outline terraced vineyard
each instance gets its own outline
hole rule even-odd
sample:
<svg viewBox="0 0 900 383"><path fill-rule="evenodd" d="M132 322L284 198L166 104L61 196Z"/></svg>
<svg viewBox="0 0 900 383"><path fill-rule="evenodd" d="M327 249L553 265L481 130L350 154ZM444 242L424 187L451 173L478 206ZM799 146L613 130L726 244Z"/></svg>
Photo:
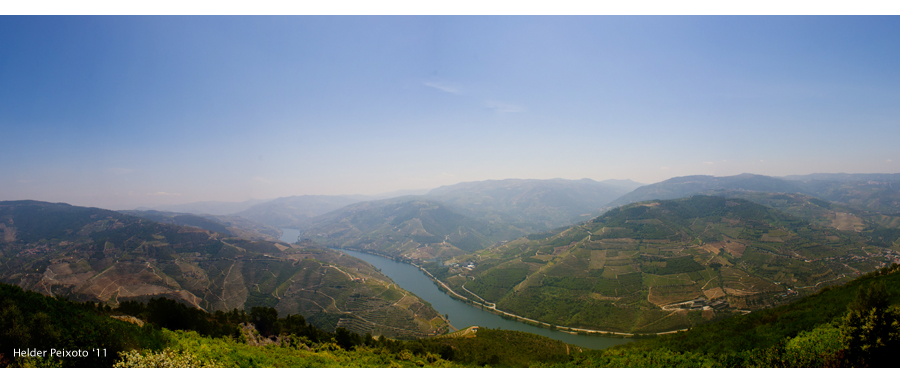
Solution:
<svg viewBox="0 0 900 383"><path fill-rule="evenodd" d="M734 315L787 302L812 293L826 286L843 283L886 264L882 248L870 245L869 238L856 231L818 225L747 200L705 196L677 200L642 202L615 209L592 221L552 232L534 235L450 260L442 278L455 291L496 304L498 309L559 326L636 333L654 333L690 327L717 317ZM476 265L470 269L461 265Z"/></svg>
<svg viewBox="0 0 900 383"><path fill-rule="evenodd" d="M284 315L301 314L330 332L342 323L361 332L398 338L415 338L447 332L448 325L437 312L419 298L400 288L369 264L339 252L321 248L235 238L197 228L162 224L109 211L30 201L0 203L0 220L3 224L4 240L0 244L0 281L50 295L104 302L113 306L128 300L146 301L154 297L167 297L210 312L272 306Z"/></svg>

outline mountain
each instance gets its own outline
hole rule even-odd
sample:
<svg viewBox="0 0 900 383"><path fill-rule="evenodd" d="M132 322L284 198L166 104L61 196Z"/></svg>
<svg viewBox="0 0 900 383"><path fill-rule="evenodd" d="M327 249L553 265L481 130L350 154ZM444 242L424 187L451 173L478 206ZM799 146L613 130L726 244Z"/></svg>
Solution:
<svg viewBox="0 0 900 383"><path fill-rule="evenodd" d="M856 231L819 226L780 211L745 200L710 196L695 196L684 199L641 202L614 209L589 222L529 236L468 255L446 261L443 270L431 270L454 290L502 311L560 326L622 332L652 333L689 327L718 317L780 304L816 291L825 286L839 284L884 265L890 261L883 253L897 251L870 244L869 238ZM703 299L698 305L719 305L721 310L689 310L691 300ZM883 241L897 243L897 236Z"/></svg>
<svg viewBox="0 0 900 383"><path fill-rule="evenodd" d="M311 195L284 197L255 205L237 213L236 215L275 227L301 228L309 224L313 218L358 202L384 200L405 197L441 202L468 216L496 223L511 224L529 232L541 231L587 219L600 213L607 203L641 185L631 180L610 180L599 182L587 179L577 180L527 180L510 179L469 182L440 187L432 190L404 190L376 195L311 196Z"/></svg>
<svg viewBox="0 0 900 383"><path fill-rule="evenodd" d="M201 215L151 210L118 211L124 214L147 219L162 223L197 227L205 230L217 232L222 234L252 240L277 241L281 233L279 229L237 216L225 216Z"/></svg>
<svg viewBox="0 0 900 383"><path fill-rule="evenodd" d="M270 199L248 199L250 200L238 202L203 201L183 204L169 205L160 205L152 208L140 207L134 210L152 210L165 211L196 214L200 215L204 214L211 215L230 215L249 208L252 206L270 201Z"/></svg>
<svg viewBox="0 0 900 383"><path fill-rule="evenodd" d="M512 239L525 234L523 230L507 225L492 223L460 214L439 202L424 200L411 196L385 200L359 203L313 218L308 226L301 230L301 238L310 239L329 246L343 247L395 257L418 259L429 259L437 257L449 257L485 248L496 242Z"/></svg>
<svg viewBox="0 0 900 383"><path fill-rule="evenodd" d="M291 246L276 242L246 240L194 227L164 224L107 210L35 201L0 201L0 281L45 294L81 300L104 302L114 306L129 300L145 301L155 297L167 297L210 312L257 307L273 307L283 314L302 314L318 325L333 328L339 325L360 333L382 334L392 337L420 337L444 331L446 323L430 305L402 289L368 263L332 250L307 246Z"/></svg>
<svg viewBox="0 0 900 383"><path fill-rule="evenodd" d="M660 200L681 198L699 194L707 194L718 191L729 190L738 190L789 193L801 193L805 190L793 182L773 177L745 173L740 175L725 177L719 177L700 175L680 177L676 177L657 183L640 187L612 201L608 206L612 207L626 205L631 203L649 200Z"/></svg>
<svg viewBox="0 0 900 383"><path fill-rule="evenodd" d="M840 203L860 210L889 215L900 215L900 174L815 174L803 176L790 176L782 178L748 174L727 177L695 176L677 177L657 183L640 187L607 205L613 207L646 200L680 198L700 194L719 194L729 191L744 191L775 193L803 193L826 201Z"/></svg>
<svg viewBox="0 0 900 383"><path fill-rule="evenodd" d="M542 231L588 219L599 214L605 205L641 185L629 180L611 180L599 182L588 179L576 180L553 179L549 180L517 179L508 179L461 183L437 188L426 194L425 198L446 203L464 214L494 222L500 222L514 225L530 232Z"/></svg>
<svg viewBox="0 0 900 383"><path fill-rule="evenodd" d="M327 245L351 248L396 257L419 259L446 258L483 249L498 242L514 239L524 235L582 221L598 214L606 203L627 192L634 182L629 180L597 182L592 180L527 180L509 179L471 182L439 187L422 196L407 196L385 200L357 203L310 219L301 230L301 236Z"/></svg>
<svg viewBox="0 0 900 383"><path fill-rule="evenodd" d="M836 202L867 211L892 215L900 215L900 174L841 174L813 174L805 176L790 176L784 178L795 182L806 190L806 193L832 202Z"/></svg>
<svg viewBox="0 0 900 383"><path fill-rule="evenodd" d="M370 199L362 195L344 196L303 195L299 196L283 197L267 202L255 205L245 210L238 212L236 215L268 225L280 228L299 228L309 223L312 218L357 202Z"/></svg>

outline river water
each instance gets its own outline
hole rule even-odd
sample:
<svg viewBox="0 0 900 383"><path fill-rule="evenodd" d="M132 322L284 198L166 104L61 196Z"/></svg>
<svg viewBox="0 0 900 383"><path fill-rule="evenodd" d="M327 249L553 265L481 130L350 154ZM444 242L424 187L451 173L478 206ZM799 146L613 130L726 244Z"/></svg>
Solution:
<svg viewBox="0 0 900 383"><path fill-rule="evenodd" d="M505 319L495 314L450 298L450 296L438 289L432 280L415 266L371 254L348 250L334 249L372 264L401 287L428 302L442 315L447 314L449 320L453 326L459 329L475 325L488 328L498 328L532 333L586 348L595 349L601 349L629 342L631 339L607 337L596 335L576 335L521 323L513 320ZM283 234L279 240L289 243L297 242L299 235L299 230L287 228L281 228Z"/></svg>
<svg viewBox="0 0 900 383"><path fill-rule="evenodd" d="M300 231L296 229L284 228L280 228L283 233L279 240L291 244L296 243L299 237Z"/></svg>
<svg viewBox="0 0 900 383"><path fill-rule="evenodd" d="M576 335L525 324L520 322L503 318L497 315L453 299L445 293L439 290L432 280L415 266L371 254L348 250L335 249L372 264L401 287L428 302L441 314L447 314L452 325L458 329L474 325L489 328L496 328L534 333L543 336L586 348L595 349L601 349L628 342L632 339L607 337L596 335Z"/></svg>

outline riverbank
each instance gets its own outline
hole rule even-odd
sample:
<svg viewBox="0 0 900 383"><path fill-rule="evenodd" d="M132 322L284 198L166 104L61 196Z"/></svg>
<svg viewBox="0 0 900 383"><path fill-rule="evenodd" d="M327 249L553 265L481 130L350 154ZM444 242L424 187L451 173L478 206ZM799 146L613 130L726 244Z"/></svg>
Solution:
<svg viewBox="0 0 900 383"><path fill-rule="evenodd" d="M689 330L684 329L655 333L633 333L609 331L560 326L507 312L496 308L496 304L489 301L479 302L458 293L441 281L420 265L410 262L405 259L377 253L366 250L362 250L351 248L337 248L341 250L348 250L372 255L416 267L442 292L452 299L480 309L502 318L514 321L541 329L560 332L575 335L587 335L614 338L638 338L669 334Z"/></svg>

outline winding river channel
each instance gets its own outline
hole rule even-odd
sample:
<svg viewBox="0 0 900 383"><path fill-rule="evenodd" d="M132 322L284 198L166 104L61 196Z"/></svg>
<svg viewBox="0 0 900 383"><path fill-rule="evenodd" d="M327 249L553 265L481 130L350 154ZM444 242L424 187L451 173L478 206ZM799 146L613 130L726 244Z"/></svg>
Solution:
<svg viewBox="0 0 900 383"><path fill-rule="evenodd" d="M630 339L609 337L594 335L576 335L534 326L503 318L495 314L453 299L437 287L432 280L415 266L375 255L351 250L334 249L370 263L404 289L411 292L431 304L439 313L448 315L450 323L458 329L475 325L488 328L498 328L532 333L558 340L571 344L592 349L601 349L624 343L630 342ZM281 229L284 233L280 240L290 243L296 242L300 232L292 229Z"/></svg>

